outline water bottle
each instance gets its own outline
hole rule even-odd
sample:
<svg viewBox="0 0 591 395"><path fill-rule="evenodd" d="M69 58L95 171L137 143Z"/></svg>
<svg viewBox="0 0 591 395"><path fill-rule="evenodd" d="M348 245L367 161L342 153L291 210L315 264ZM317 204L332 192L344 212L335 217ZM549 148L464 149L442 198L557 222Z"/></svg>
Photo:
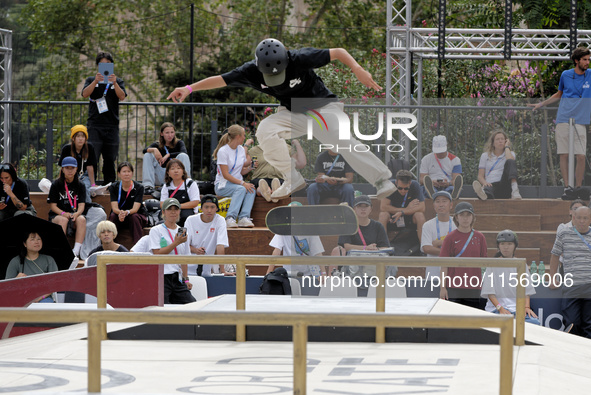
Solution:
<svg viewBox="0 0 591 395"><path fill-rule="evenodd" d="M530 268L530 274L532 274L537 273L537 268L536 261L532 261Z"/></svg>
<svg viewBox="0 0 591 395"><path fill-rule="evenodd" d="M162 236L160 240L160 247L163 248L168 246L168 244L164 236Z"/></svg>
<svg viewBox="0 0 591 395"><path fill-rule="evenodd" d="M545 273L545 266L543 261L540 261L538 268L538 273L540 276L541 278Z"/></svg>

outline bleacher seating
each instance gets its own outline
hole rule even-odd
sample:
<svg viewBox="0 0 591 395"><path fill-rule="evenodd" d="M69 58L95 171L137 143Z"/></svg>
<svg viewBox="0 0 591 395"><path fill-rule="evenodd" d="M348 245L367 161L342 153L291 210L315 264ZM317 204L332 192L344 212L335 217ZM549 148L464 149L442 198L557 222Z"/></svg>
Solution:
<svg viewBox="0 0 591 395"><path fill-rule="evenodd" d="M487 240L489 256L496 254L496 234L501 230L509 228L517 232L519 240L519 248L516 255L527 259L528 263L532 261L543 261L549 264L551 250L555 237L556 228L560 223L568 221L568 211L570 202L557 199L490 200L484 201L469 198L461 200L473 203L476 214L475 228L483 233ZM273 252L269 244L273 235L265 226L265 217L268 211L276 206L289 204L292 199L284 199L277 204L270 203L257 196L252 212L254 228L229 229L229 247L225 252L230 255L240 254L253 255L269 255ZM49 208L46 202L47 195L43 193L33 192L31 198L40 218L47 218ZM337 245L338 236L326 236L322 238L326 255ZM132 247L131 234L123 230L115 240L128 248ZM100 204L110 213L110 200L108 195L93 197L93 202ZM372 198L373 206L371 218L378 220L380 202ZM248 267L251 275L263 275L266 270L263 266ZM430 200L426 200L426 219L434 218L434 211ZM400 275L412 275L421 274L420 270L401 268ZM298 197L293 199L306 204L306 197ZM323 203L338 203L329 199ZM149 229L145 227L144 232L148 233ZM145 195L144 200L152 197Z"/></svg>

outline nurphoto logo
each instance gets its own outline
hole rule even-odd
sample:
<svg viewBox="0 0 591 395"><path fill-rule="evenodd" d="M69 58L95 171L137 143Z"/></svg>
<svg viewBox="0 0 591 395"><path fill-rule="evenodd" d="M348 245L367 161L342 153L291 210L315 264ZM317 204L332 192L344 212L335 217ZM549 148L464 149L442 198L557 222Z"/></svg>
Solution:
<svg viewBox="0 0 591 395"><path fill-rule="evenodd" d="M393 141L393 131L402 131L406 137L413 141L418 140L410 130L417 125L417 120L414 114L397 112L377 113L378 126L374 134L364 134L359 131L359 112L353 112L353 133L356 138L362 141L377 141L382 139L385 131L387 141ZM332 111L329 109L321 109L318 111L311 109L306 109L307 121L307 140L313 140L313 134L314 122L320 127L320 132L328 132L328 123L334 124L335 120L338 127L338 139L345 142L352 140L351 126L351 122L348 115L340 111ZM403 151L403 146L399 144L375 144L352 144L346 145L320 144L319 150L330 149L336 152L344 150L358 152L367 152L376 147L379 153L382 148L392 153ZM406 123L400 122L402 120L409 120ZM384 128L384 118L387 122Z"/></svg>

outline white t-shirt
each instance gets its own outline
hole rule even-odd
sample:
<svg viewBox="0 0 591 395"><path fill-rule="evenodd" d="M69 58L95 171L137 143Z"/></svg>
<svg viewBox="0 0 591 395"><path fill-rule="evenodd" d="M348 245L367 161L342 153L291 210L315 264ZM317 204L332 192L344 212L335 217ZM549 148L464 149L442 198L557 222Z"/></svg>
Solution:
<svg viewBox="0 0 591 395"><path fill-rule="evenodd" d="M486 269L483 279L481 294L481 297L487 298L487 302L485 310L489 312L493 312L497 310L488 297L489 294L494 294L502 306L511 312L516 312L516 287L509 286L509 283L513 284L516 280L510 280L511 273L517 273L516 268L510 268L490 267ZM526 295L531 295L535 294L535 290L530 281L527 281L526 288ZM526 271L525 275L529 277L529 275ZM516 279L515 274L513 277Z"/></svg>
<svg viewBox="0 0 591 395"><path fill-rule="evenodd" d="M423 246L433 246L433 241L438 239L437 230L437 217L425 222L422 229L421 247L421 251L424 252ZM439 229L439 236L442 241L448 233L449 233L457 228L450 215L449 221L438 223ZM440 267L426 267L426 278L440 276ZM438 255L427 254L427 257L435 258Z"/></svg>
<svg viewBox="0 0 591 395"><path fill-rule="evenodd" d="M130 251L133 252L147 252L152 253L149 242L149 235L145 235L132 247Z"/></svg>
<svg viewBox="0 0 591 395"><path fill-rule="evenodd" d="M200 193L199 188L197 182L194 181L190 183L191 179L189 178L183 181L178 191L185 190L185 186L187 186L187 193L191 201L200 201ZM169 192L168 188L171 187L175 189L179 185L174 185L174 182L171 181L170 185L166 185L162 188L160 201L162 202L169 197ZM193 209L195 213L198 213L198 207L196 207Z"/></svg>
<svg viewBox="0 0 591 395"><path fill-rule="evenodd" d="M157 249L161 249L160 241L163 236L169 246L172 243L179 227L177 224L174 229L170 229L163 224L160 224L151 228L149 234L149 246L151 250ZM167 255L190 255L189 244L186 242L176 246L176 252L174 249ZM164 274L172 274L177 272L181 273L181 268L180 264L164 264Z"/></svg>
<svg viewBox="0 0 591 395"><path fill-rule="evenodd" d="M481 154L479 165L479 169L485 169L485 179L488 183L492 183L501 181L505 163L506 162L505 153L504 153L497 157L493 153L489 156L488 152ZM512 155L516 160L516 156L515 152L511 151Z"/></svg>
<svg viewBox="0 0 591 395"><path fill-rule="evenodd" d="M220 148L217 154L217 169L215 183L216 187L222 188L226 186L227 180L222 175L219 165L225 165L228 167L228 171L230 175L240 180L244 180L241 174L242 168L246 160L246 154L243 146L239 146L235 149L233 149L227 144Z"/></svg>
<svg viewBox="0 0 591 395"><path fill-rule="evenodd" d="M275 235L269 244L271 247L279 249L282 251L283 256L301 256L305 255L310 256L314 256L322 254L324 250L321 240L318 236L296 236L300 246L297 249L295 245L295 240L293 236L281 235ZM317 266L290 265L285 267L288 274L301 272L305 276L312 275L319 272L320 268Z"/></svg>
<svg viewBox="0 0 591 395"><path fill-rule="evenodd" d="M448 152L446 157L442 159L439 159L439 164L435 154L431 153L425 156L421 160L420 173L429 175L433 181L441 179L446 180L451 182L452 178L452 173L462 173L461 161L458 157Z"/></svg>
<svg viewBox="0 0 591 395"><path fill-rule="evenodd" d="M225 247L229 247L227 231L225 219L217 213L211 222L207 223L203 222L201 218L203 214L199 213L188 217L185 223L187 230L188 239L187 243L191 246L198 248L205 247L205 255L215 255L217 245L222 245ZM210 277L213 265L203 265L202 277ZM198 264L188 264L189 274L196 275Z"/></svg>

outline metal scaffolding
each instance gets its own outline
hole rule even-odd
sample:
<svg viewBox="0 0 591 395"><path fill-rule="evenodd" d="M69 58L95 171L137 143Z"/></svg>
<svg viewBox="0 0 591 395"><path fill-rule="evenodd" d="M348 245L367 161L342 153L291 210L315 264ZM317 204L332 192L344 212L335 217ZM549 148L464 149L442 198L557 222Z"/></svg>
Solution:
<svg viewBox="0 0 591 395"><path fill-rule="evenodd" d="M388 0L387 20L387 78L386 85L387 89L386 104L400 106L422 104L423 59L441 59L530 60L569 61L572 50L579 44L591 45L591 30L577 30L576 25L577 0L570 0L571 8L570 29L551 30L541 29L511 29L511 0L506 0L505 15L505 27L497 29L462 29L445 27L445 0L439 0L439 28L418 28L412 26L412 0ZM405 158L418 167L420 163L421 141L421 112L417 109L418 129L418 144L412 149L405 149ZM404 136L400 136L401 140L396 143L409 147L409 142L404 140Z"/></svg>
<svg viewBox="0 0 591 395"><path fill-rule="evenodd" d="M12 58L12 31L0 29L0 99L7 101L11 100ZM4 114L0 122L0 143L1 155L4 162L10 162L10 103L0 103L0 110Z"/></svg>

